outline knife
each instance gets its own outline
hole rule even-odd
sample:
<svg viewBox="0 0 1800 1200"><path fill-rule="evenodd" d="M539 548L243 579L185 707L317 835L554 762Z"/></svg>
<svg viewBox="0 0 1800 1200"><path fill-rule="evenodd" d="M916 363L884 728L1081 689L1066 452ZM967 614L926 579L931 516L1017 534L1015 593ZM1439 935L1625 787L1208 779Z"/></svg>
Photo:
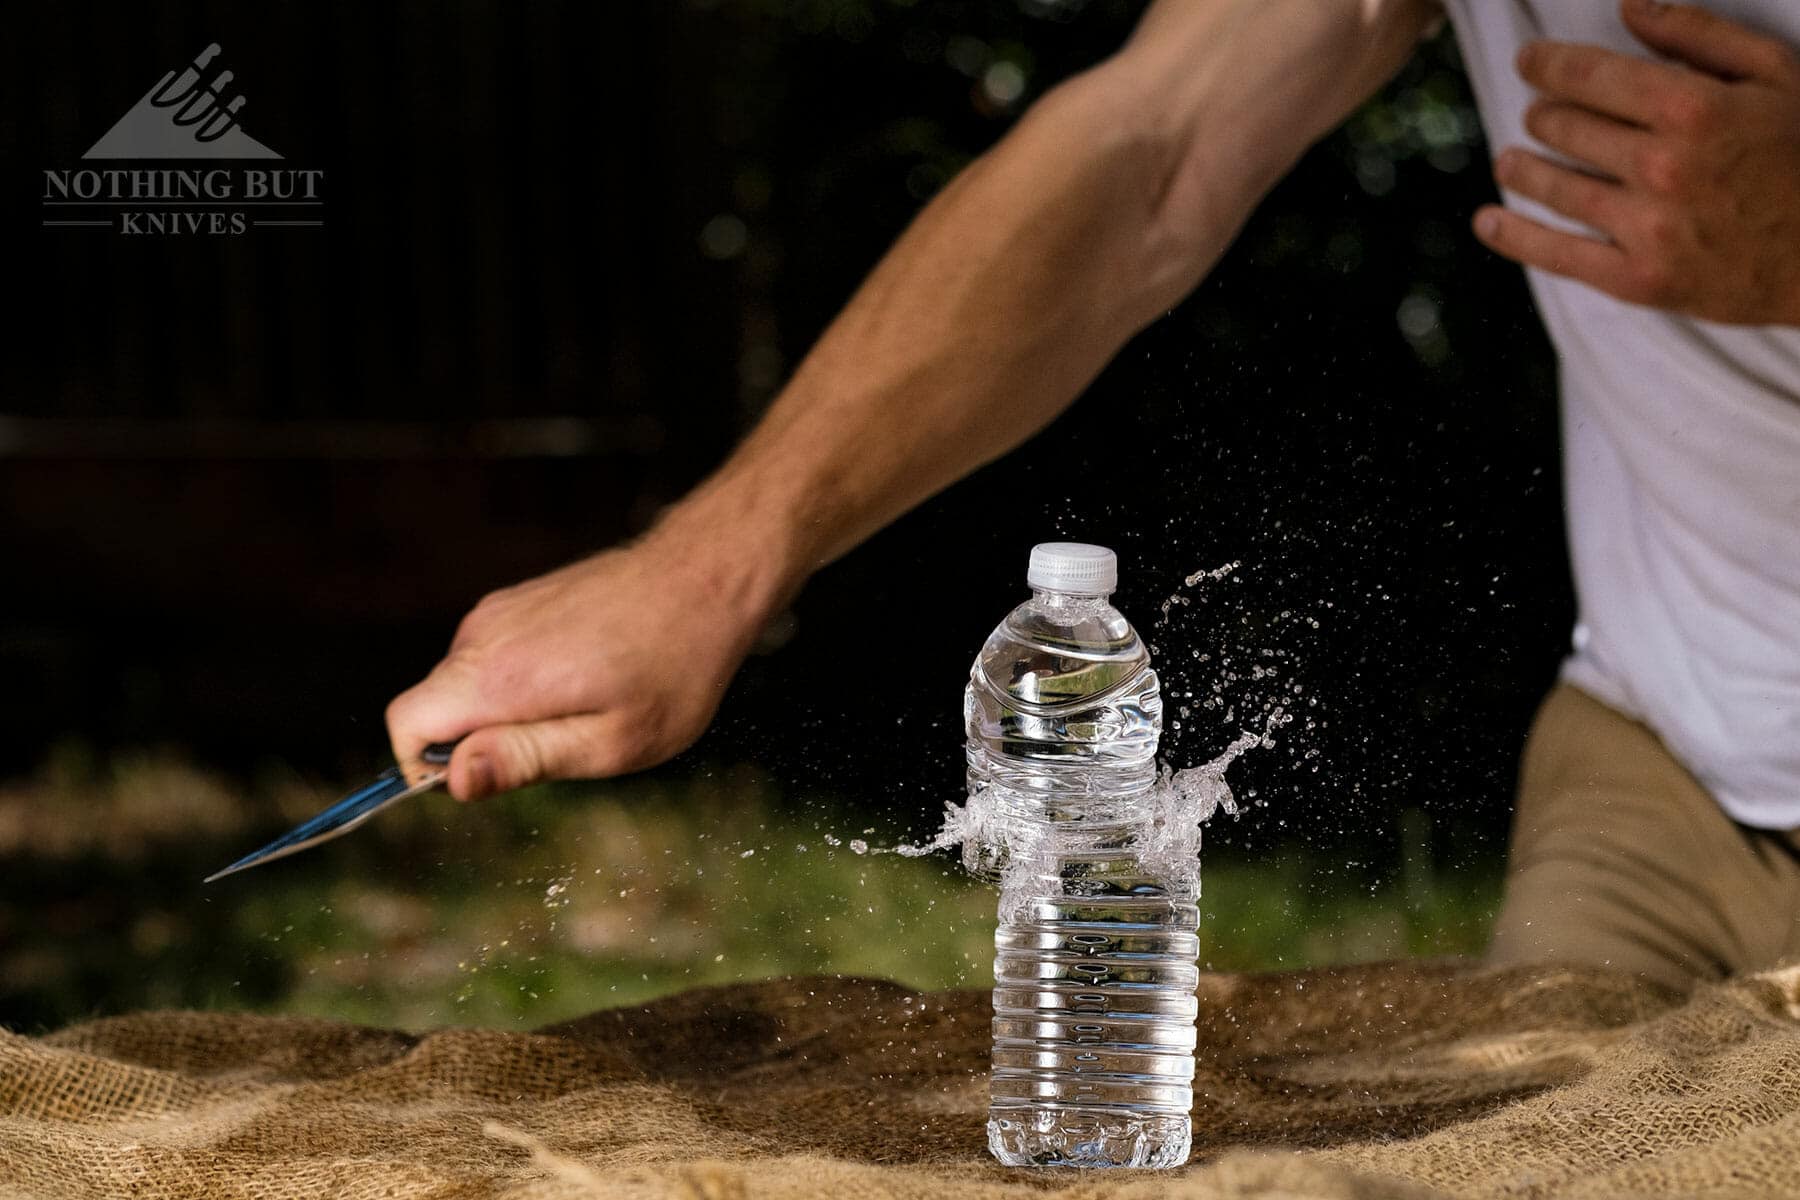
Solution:
<svg viewBox="0 0 1800 1200"><path fill-rule="evenodd" d="M208 877L203 882L208 883L238 872L303 851L348 833L385 808L443 785L449 776L446 770L435 771L411 785L397 766L385 770L375 779L261 848ZM420 755L422 761L431 766L447 767L456 742L429 744Z"/></svg>

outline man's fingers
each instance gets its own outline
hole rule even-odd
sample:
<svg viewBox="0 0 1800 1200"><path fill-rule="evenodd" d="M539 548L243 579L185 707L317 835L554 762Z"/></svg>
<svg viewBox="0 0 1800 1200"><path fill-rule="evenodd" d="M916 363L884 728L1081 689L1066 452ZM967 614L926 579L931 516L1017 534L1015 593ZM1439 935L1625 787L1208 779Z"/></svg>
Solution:
<svg viewBox="0 0 1800 1200"><path fill-rule="evenodd" d="M1494 251L1520 263L1584 282L1610 294L1621 295L1629 290L1629 272L1627 259L1621 249L1588 238L1555 230L1496 205L1488 205L1477 211L1472 225L1477 238Z"/></svg>
<svg viewBox="0 0 1800 1200"><path fill-rule="evenodd" d="M1598 114L1579 105L1562 101L1538 100L1528 108L1525 117L1526 130L1543 145L1618 179L1635 179L1653 141L1652 136L1635 126Z"/></svg>
<svg viewBox="0 0 1800 1200"><path fill-rule="evenodd" d="M1648 61L1595 46L1537 40L1526 45L1519 53L1517 67L1524 80L1551 98L1572 101L1610 117L1655 129L1682 121L1687 107L1693 107L1703 84L1720 85L1679 67Z"/></svg>
<svg viewBox="0 0 1800 1200"><path fill-rule="evenodd" d="M439 768L424 764L419 755L428 744L454 741L479 723L480 696L473 674L453 658L440 663L427 678L398 696L388 705L385 716L395 760L411 781Z"/></svg>
<svg viewBox="0 0 1800 1200"><path fill-rule="evenodd" d="M1752 79L1773 83L1793 82L1800 73L1794 54L1783 42L1696 6L1659 3L1655 0L1623 0L1622 15L1627 28L1650 49L1729 81Z"/></svg>
<svg viewBox="0 0 1800 1200"><path fill-rule="evenodd" d="M1623 193L1619 186L1554 163L1528 151L1512 148L1503 152L1496 163L1495 175L1503 187L1534 200L1563 215L1610 233L1616 225L1618 208Z"/></svg>
<svg viewBox="0 0 1800 1200"><path fill-rule="evenodd" d="M613 710L521 724L490 725L469 734L457 747L450 763L449 787L458 800L474 800L546 780L608 777L645 766L652 757L647 751L642 734L627 711Z"/></svg>

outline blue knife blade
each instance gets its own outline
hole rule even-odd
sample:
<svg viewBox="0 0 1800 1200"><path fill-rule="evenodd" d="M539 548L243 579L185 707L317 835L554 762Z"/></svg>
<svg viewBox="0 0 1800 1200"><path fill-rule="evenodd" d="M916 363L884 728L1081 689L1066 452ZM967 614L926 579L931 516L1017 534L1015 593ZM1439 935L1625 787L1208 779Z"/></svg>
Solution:
<svg viewBox="0 0 1800 1200"><path fill-rule="evenodd" d="M372 782L356 790L261 848L208 877L203 882L208 883L255 866L294 854L338 837L359 826L387 807L443 785L448 776L447 771L435 771L413 784L408 783L397 766L384 771ZM447 766L454 742L429 745L421 754L422 761L433 766Z"/></svg>

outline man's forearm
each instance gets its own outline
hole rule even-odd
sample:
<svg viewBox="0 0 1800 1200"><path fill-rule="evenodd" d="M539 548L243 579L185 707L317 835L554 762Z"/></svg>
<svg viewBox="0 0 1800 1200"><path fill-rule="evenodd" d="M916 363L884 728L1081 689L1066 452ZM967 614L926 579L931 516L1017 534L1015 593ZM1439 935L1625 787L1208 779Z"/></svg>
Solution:
<svg viewBox="0 0 1800 1200"><path fill-rule="evenodd" d="M931 494L1011 448L1045 425L1088 384L1124 341L1183 297L1214 263L1259 198L1301 152L1403 62L1432 10L1420 0L1164 0L1119 55L1045 96L1001 144L958 177L917 219L828 330L758 427L721 470L673 513L670 522L727 559L757 563L746 597L775 603L817 568Z"/></svg>

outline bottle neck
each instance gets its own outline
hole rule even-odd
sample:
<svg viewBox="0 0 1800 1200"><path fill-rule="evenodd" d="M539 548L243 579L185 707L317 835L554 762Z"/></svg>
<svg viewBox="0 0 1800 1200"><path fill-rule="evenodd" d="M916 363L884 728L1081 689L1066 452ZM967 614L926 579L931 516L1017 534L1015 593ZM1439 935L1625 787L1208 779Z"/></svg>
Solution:
<svg viewBox="0 0 1800 1200"><path fill-rule="evenodd" d="M1082 594L1035 587L1032 592L1033 602L1043 608L1061 613L1076 614L1101 611L1110 608L1110 594Z"/></svg>

